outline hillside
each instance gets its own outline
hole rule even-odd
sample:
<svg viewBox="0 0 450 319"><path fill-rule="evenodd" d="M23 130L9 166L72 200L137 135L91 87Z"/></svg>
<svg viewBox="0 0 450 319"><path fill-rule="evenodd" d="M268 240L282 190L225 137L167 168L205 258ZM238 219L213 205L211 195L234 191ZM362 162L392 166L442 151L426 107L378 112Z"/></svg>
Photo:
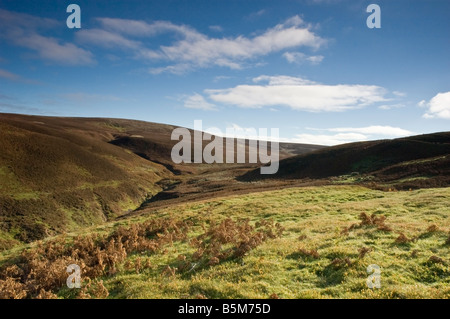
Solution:
<svg viewBox="0 0 450 319"><path fill-rule="evenodd" d="M131 120L116 119L70 118L0 114L0 131L2 136L0 140L0 231L0 250L21 242L28 242L48 236L107 221L136 209L149 200L157 200L165 194L156 195L180 183L192 190L194 182L187 181L184 176L197 180L202 189L210 188L212 182L203 176L205 170L212 174L212 179L217 180L217 172L229 171L230 175L221 177L229 183L235 175L240 174L258 165L173 165L170 156L171 147L177 142L170 139L174 126ZM280 149L281 156L286 157L321 148L313 145L281 144ZM198 174L201 178L195 179Z"/></svg>
<svg viewBox="0 0 450 319"><path fill-rule="evenodd" d="M0 114L0 130L2 134L0 143L0 249L6 249L21 242L29 242L49 236L97 224L149 208L166 207L174 204L236 194L242 194L286 187L331 184L361 184L377 189L413 189L425 187L442 187L450 185L450 133L439 133L399 139L355 143L326 148L315 145L280 143L280 171L274 175L260 175L259 164L173 164L169 153L176 142L169 138L175 126L131 120L83 118L66 118Z"/></svg>
<svg viewBox="0 0 450 319"><path fill-rule="evenodd" d="M370 184L375 187L387 187L391 186L400 189L404 189L424 187L442 187L450 185L450 132L434 133L390 140L383 140L345 144L327 148L306 154L288 158L280 161L280 170L274 175L260 175L258 170L254 170L242 175L239 179L245 181L277 179L331 179L330 181L336 183L353 183L358 182Z"/></svg>
<svg viewBox="0 0 450 319"><path fill-rule="evenodd" d="M147 197L157 193L161 189L155 182L172 175L166 168L108 143L121 128L108 120L80 120L1 115L0 120L0 129L2 136L0 140L0 179L1 239L0 246L6 246L16 240L27 242L83 226L101 223L113 217L134 209Z"/></svg>

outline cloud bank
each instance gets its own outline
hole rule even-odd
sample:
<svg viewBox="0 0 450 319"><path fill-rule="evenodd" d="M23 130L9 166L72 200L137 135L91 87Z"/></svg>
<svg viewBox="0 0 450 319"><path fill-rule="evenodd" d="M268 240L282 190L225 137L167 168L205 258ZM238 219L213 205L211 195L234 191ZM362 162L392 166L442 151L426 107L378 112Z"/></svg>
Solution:
<svg viewBox="0 0 450 319"><path fill-rule="evenodd" d="M354 142L372 140L386 138L396 138L414 135L414 132L396 127L375 125L377 126L357 127L358 128L349 127L321 129L309 129L312 130L330 132L334 134L297 134L296 137L290 140L292 142L325 145L329 146Z"/></svg>
<svg viewBox="0 0 450 319"><path fill-rule="evenodd" d="M254 85L239 85L233 88L208 90L204 91L209 98L215 102L232 105L244 108L257 108L279 106L286 106L292 109L297 110L313 112L333 112L359 108L387 100L384 96L387 92L384 88L373 85L351 85L347 84L333 85L327 85L307 80L299 77L281 76L268 76L264 75L253 79Z"/></svg>

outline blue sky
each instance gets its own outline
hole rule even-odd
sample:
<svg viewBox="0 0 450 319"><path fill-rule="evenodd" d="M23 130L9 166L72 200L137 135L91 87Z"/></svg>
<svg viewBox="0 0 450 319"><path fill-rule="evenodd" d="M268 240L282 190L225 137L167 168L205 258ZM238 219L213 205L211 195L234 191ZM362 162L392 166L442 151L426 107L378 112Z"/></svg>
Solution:
<svg viewBox="0 0 450 319"><path fill-rule="evenodd" d="M203 120L203 128L216 127L223 131L228 127L243 128L279 128L281 141L331 145L355 141L389 138L450 130L450 2L445 0L348 1L344 0L250 1L241 0L167 1L2 1L0 5L0 112L63 116L128 118L193 127L194 120ZM381 29L368 29L366 7L373 2L381 7ZM71 2L81 7L81 29L68 29L66 8Z"/></svg>

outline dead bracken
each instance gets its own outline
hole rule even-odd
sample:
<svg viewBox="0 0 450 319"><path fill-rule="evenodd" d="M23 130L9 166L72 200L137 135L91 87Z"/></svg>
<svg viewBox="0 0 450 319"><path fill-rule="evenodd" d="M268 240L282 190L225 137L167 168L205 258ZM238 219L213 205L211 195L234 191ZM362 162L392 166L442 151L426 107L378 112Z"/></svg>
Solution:
<svg viewBox="0 0 450 319"><path fill-rule="evenodd" d="M171 246L176 242L188 242L188 233L194 225L189 221L184 221L168 218L151 220L126 227L120 226L109 235L92 235L76 237L71 244L63 235L45 243L39 242L37 247L23 251L15 264L3 266L0 270L0 299L45 298L57 298L56 293L65 286L68 275L66 269L68 265L75 264L80 267L82 276L82 289L76 289L76 298L106 298L110 294L99 277L112 276L122 269L138 273L154 268L149 259L141 255L133 259L130 254L143 253L148 255L167 252L166 247ZM218 224L210 222L209 229L205 228L205 233L193 239L190 243L198 249L191 256L179 255L177 259L179 266L167 265L162 271L161 276L172 278L179 273L192 271L202 266L213 266L228 258L241 258L268 239L281 236L284 229L280 224L265 220L252 227L247 219L236 222L229 218Z"/></svg>
<svg viewBox="0 0 450 319"><path fill-rule="evenodd" d="M362 247L358 250L359 254L359 258L364 258L366 254L372 251L372 248L366 247Z"/></svg>
<svg viewBox="0 0 450 319"><path fill-rule="evenodd" d="M369 215L363 211L359 216L360 222L359 224L353 224L350 226L343 229L341 233L347 235L351 230L364 227L376 227L378 231L379 230L381 231L388 232L393 231L391 227L385 224L387 217L383 215L377 215L375 214Z"/></svg>

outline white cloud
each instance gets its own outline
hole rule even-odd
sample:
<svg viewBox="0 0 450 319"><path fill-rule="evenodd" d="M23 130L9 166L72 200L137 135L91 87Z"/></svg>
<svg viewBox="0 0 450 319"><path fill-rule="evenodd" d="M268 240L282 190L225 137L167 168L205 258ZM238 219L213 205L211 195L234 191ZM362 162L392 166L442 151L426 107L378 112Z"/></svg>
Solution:
<svg viewBox="0 0 450 319"><path fill-rule="evenodd" d="M266 10L265 9L261 9L261 10L251 13L248 17L249 19L253 19L261 16L265 14L266 12Z"/></svg>
<svg viewBox="0 0 450 319"><path fill-rule="evenodd" d="M226 126L232 130L232 135L215 130L204 130L207 132L214 135L218 135L224 137L232 137L237 138L252 139L256 140L260 139L270 141L284 143L296 143L313 144L331 146L341 144L365 141L389 138L396 138L414 135L416 133L396 127L376 125L364 127L359 127L355 128L351 127L331 128L320 129L316 128L306 128L307 130L316 131L320 131L320 133L315 134L307 133L297 134L292 138L288 138L274 137L270 136L270 130L267 131L268 136L265 137L259 136L259 130L254 128L242 127L234 123Z"/></svg>
<svg viewBox="0 0 450 319"><path fill-rule="evenodd" d="M79 32L77 37L80 42L112 47L116 44L122 47L132 49L136 58L152 61L167 61L168 65L157 68L156 72L171 72L180 70L179 65L190 65L182 68L186 71L192 68L218 66L239 69L243 67L243 63L247 60L292 48L305 47L317 49L327 42L310 30L310 26L306 25L300 17L295 16L282 23L268 29L260 35L249 37L241 35L233 37L212 38L195 30L188 26L175 24L165 21L158 21L151 23L133 20L106 18L97 19L102 29L85 29ZM164 33L175 34L174 41L167 45L163 45L153 49L139 41L131 40L129 37L148 38ZM321 56L308 57L310 63L320 63Z"/></svg>
<svg viewBox="0 0 450 319"><path fill-rule="evenodd" d="M392 93L397 96L400 97L405 97L406 95L406 93L398 91L393 91Z"/></svg>
<svg viewBox="0 0 450 319"><path fill-rule="evenodd" d="M446 92L444 93L439 93L435 96L427 103L424 101L419 102L419 106L428 106L428 111L424 114L423 118L433 118L450 119L450 92Z"/></svg>
<svg viewBox="0 0 450 319"><path fill-rule="evenodd" d="M216 32L223 32L223 28L221 26L217 25L213 25L209 26L209 29Z"/></svg>
<svg viewBox="0 0 450 319"><path fill-rule="evenodd" d="M324 57L320 55L314 56L308 56L305 54L301 52L284 52L283 57L290 63L294 63L301 64L305 62L308 62L314 65L318 65L322 61Z"/></svg>
<svg viewBox="0 0 450 319"><path fill-rule="evenodd" d="M400 108L405 107L405 104L401 103L396 103L398 104L389 104L381 105L377 108L384 110L388 110L396 108Z"/></svg>
<svg viewBox="0 0 450 319"><path fill-rule="evenodd" d="M313 64L318 64L322 61L324 57L320 55L316 56L310 56L305 59Z"/></svg>
<svg viewBox="0 0 450 319"><path fill-rule="evenodd" d="M148 23L144 21L126 19L110 18L98 18L97 20L104 29L126 35L140 37L150 37L169 32L177 33L187 38L195 38L200 35L196 30L184 25L176 25L167 21L156 21L152 23Z"/></svg>
<svg viewBox="0 0 450 319"><path fill-rule="evenodd" d="M213 82L218 82L222 80L226 80L232 78L231 76L226 76L220 75L222 76L215 76L213 80Z"/></svg>
<svg viewBox="0 0 450 319"><path fill-rule="evenodd" d="M417 105L420 107L426 107L427 105L427 104L426 100L421 100Z"/></svg>
<svg viewBox="0 0 450 319"><path fill-rule="evenodd" d="M316 135L312 134L298 134L295 138L291 140L292 142L308 144L313 144L330 146L335 145L367 140L367 136L362 134L354 133L340 133L338 134L330 135L320 134Z"/></svg>
<svg viewBox="0 0 450 319"><path fill-rule="evenodd" d="M211 104L212 103L207 102L203 96L197 93L193 95L189 96L184 99L184 107L194 109L206 110L207 111L216 110L215 105Z"/></svg>
<svg viewBox="0 0 450 319"><path fill-rule="evenodd" d="M95 63L92 53L77 46L71 43L65 43L56 38L43 36L40 32L50 28L58 26L60 22L50 19L36 17L31 15L12 12L4 10L0 10L0 30L2 30L0 37L4 38L15 45L27 48L36 52L40 58L49 62L68 65L87 65Z"/></svg>
<svg viewBox="0 0 450 319"><path fill-rule="evenodd" d="M187 64L178 64L174 65L171 65L163 67L151 68L149 69L149 73L151 74L155 74L155 75L167 72L175 74L182 74L186 72L191 69L191 66Z"/></svg>
<svg viewBox="0 0 450 319"><path fill-rule="evenodd" d="M282 75L278 76L272 76L262 75L253 79L253 82L256 83L263 82L267 82L267 84L271 86L282 85L304 85L315 84L315 82L302 78L298 77L286 76Z"/></svg>
<svg viewBox="0 0 450 319"><path fill-rule="evenodd" d="M267 85L239 85L235 87L226 89L204 90L210 99L216 102L234 105L244 108L255 108L279 106L287 106L295 110L300 110L313 112L328 111L341 111L359 108L378 102L385 101L384 95L386 90L381 87L372 85L327 85L314 82L297 77L279 76L267 76L263 75L254 79L256 83L267 81Z"/></svg>
<svg viewBox="0 0 450 319"><path fill-rule="evenodd" d="M298 27L302 22L295 19L292 19L284 24L280 24L260 35L253 38L247 38L243 36L239 36L235 38L210 38L204 35L200 35L194 39L186 39L169 46L160 46L161 58L166 58L171 61L192 63L197 66L203 67L212 65L227 66L233 68L237 68L243 60L276 52L289 48L301 46L309 46L317 49L324 41L306 28Z"/></svg>
<svg viewBox="0 0 450 319"><path fill-rule="evenodd" d="M325 145L329 146L354 142L373 140L385 138L396 138L414 135L414 132L396 127L375 125L373 126L355 128L351 127L319 129L309 128L311 130L326 131L336 133L334 134L299 134L294 138L290 140L292 142Z"/></svg>
<svg viewBox="0 0 450 319"><path fill-rule="evenodd" d="M378 135L388 136L395 137L401 137L411 135L413 134L413 132L403 129L397 127L385 126L376 125L374 126L356 128L349 127L337 128L326 129L331 132L354 132L363 134Z"/></svg>

